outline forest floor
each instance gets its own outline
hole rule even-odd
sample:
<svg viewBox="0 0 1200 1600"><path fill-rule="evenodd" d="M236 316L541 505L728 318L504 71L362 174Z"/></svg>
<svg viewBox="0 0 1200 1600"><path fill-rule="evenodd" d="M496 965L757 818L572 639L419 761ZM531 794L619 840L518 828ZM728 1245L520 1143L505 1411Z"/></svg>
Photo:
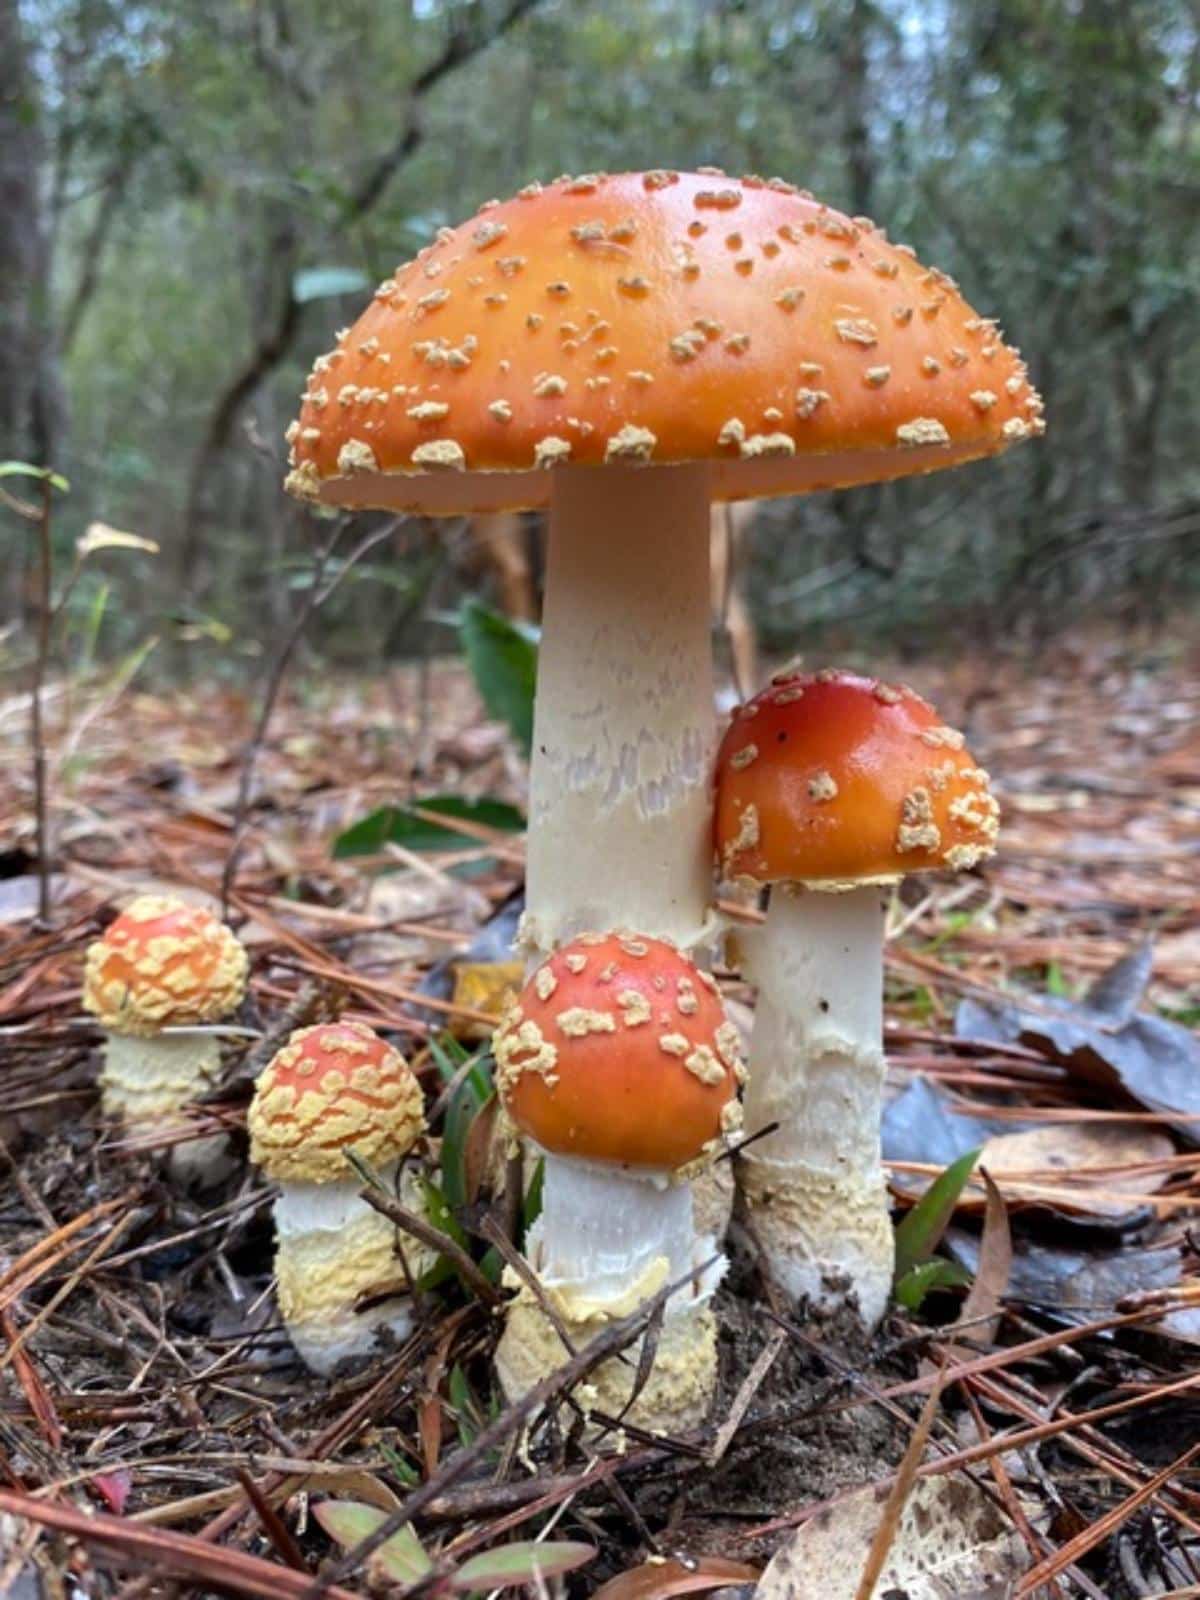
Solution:
<svg viewBox="0 0 1200 1600"><path fill-rule="evenodd" d="M55 859L52 926L38 926L24 699L0 703L0 1596L364 1594L361 1572L321 1585L338 1556L317 1515L323 1496L405 1513L438 1566L417 1588L447 1593L462 1562L511 1540L583 1541L597 1553L567 1581L573 1591L633 1600L752 1582L782 1546L764 1595L839 1600L837 1559L864 1563L884 1504L890 1594L1200 1596L1200 1244L1191 1233L1200 1205L1200 655L1091 635L1030 670L1018 661L897 669L958 725L993 776L1006 821L1000 856L967 879L909 880L893 906L887 968L889 1097L885 1145L899 1208L963 1151L985 1142L991 1188L974 1178L963 1191L940 1249L976 1273L963 1323L963 1289L940 1287L866 1341L793 1317L757 1269L752 1238L735 1226L721 1302L721 1400L710 1427L675 1438L581 1436L562 1404L527 1432L494 1396L489 1359L499 1318L459 1275L421 1296L412 1339L362 1372L319 1382L297 1365L272 1305L270 1190L245 1161L244 1118L253 1076L288 1026L344 1012L390 1033L415 1063L443 1134L445 1068L482 1036L480 1003L456 1005L448 962L489 956L522 882L522 836L470 821L451 848L400 834L368 854L334 855L330 842L382 805L447 794L520 803L524 775L502 728L486 722L462 668L439 663L425 681L407 669L374 684L298 680L283 693L258 758L228 911L251 955L251 991L227 1045L222 1090L194 1114L198 1128L231 1131L239 1161L222 1186L197 1198L166 1182L160 1149L101 1120L97 1100L98 1033L80 1008L82 954L123 901L145 889L220 899L255 706L243 694L215 689L165 695L78 685L48 695ZM942 1589L911 1577L952 1524ZM477 1227L489 1201L476 1150L464 1223ZM720 976L734 1007L753 1001L732 973ZM907 1514L901 1491L920 1468Z"/></svg>

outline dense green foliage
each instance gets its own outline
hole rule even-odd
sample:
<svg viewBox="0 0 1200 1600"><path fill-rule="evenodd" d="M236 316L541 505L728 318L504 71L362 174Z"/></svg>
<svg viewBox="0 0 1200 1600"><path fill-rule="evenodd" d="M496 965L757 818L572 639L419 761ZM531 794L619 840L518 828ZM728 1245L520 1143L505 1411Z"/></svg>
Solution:
<svg viewBox="0 0 1200 1600"><path fill-rule="evenodd" d="M1176 601L1195 580L1200 528L1193 391L1200 324L1200 26L1188 0L345 0L0 0L0 142L10 187L36 159L36 191L0 217L0 269L17 258L0 293L0 384L36 390L22 414L0 413L0 455L52 460L74 483L63 540L94 517L161 542L143 603L208 643L227 626L244 646L280 619L313 529L281 496L282 436L309 361L394 263L489 196L564 170L710 163L789 176L854 213L868 212L960 280L970 299L1020 343L1047 401L1048 437L1004 460L918 483L772 506L763 519L752 587L761 619L780 645L811 615L836 630L889 628L914 645L957 625L998 634L1023 616ZM394 551L422 580L380 588L377 573L345 586L321 622L327 644L345 652L404 646L432 581L443 606L461 584L429 557L431 534L402 530ZM21 525L5 517L0 572L11 615L18 609ZM22 253L12 231L33 226L39 249ZM74 603L86 609L99 576L83 582Z"/></svg>

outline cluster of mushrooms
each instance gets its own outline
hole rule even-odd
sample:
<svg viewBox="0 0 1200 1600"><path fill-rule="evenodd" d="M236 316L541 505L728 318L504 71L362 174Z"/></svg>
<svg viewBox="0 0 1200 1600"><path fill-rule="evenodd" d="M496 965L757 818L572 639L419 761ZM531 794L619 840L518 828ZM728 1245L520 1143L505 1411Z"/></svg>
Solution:
<svg viewBox="0 0 1200 1600"><path fill-rule="evenodd" d="M496 1365L506 1394L520 1395L610 1323L667 1292L648 1377L632 1353L592 1374L594 1410L676 1430L705 1416L717 1379L712 1297L722 1273L724 1157L734 1143L739 1205L776 1283L801 1309L854 1311L868 1329L884 1314L892 1279L892 1235L879 1149L884 913L895 883L910 872L969 869L994 849L999 814L987 780L956 733L912 690L841 671L783 674L736 711L718 749L711 662L708 543L710 503L877 482L982 458L1042 432L1041 403L1017 354L944 273L925 268L866 218L848 218L782 181L705 170L562 178L484 207L381 283L369 308L315 364L290 434L292 493L330 507L394 507L432 516L546 507L550 538L530 785L524 988L494 1036L495 1083L515 1138L544 1163L543 1211L526 1240L527 1271L515 1277ZM424 1124L419 1091L402 1059L367 1029L342 1023L296 1034L259 1081L250 1117L254 1156L276 1183L280 1306L301 1356L320 1372L408 1326L405 1295L355 1314L362 1290L396 1280L393 1228L362 1202L344 1151L351 1146L403 1186ZM95 958L94 1006L111 1031L105 1078L116 1110L167 1103L200 1052L181 1041L152 1049L103 958ZM709 969L721 953L758 991L747 1058ZM720 884L771 892L765 922L729 924L715 909Z"/></svg>

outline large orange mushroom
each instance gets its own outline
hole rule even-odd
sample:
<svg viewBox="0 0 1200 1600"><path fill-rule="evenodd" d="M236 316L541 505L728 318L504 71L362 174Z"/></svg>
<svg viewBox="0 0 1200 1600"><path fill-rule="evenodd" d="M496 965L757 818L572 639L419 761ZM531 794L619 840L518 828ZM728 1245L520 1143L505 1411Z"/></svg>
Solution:
<svg viewBox="0 0 1200 1600"><path fill-rule="evenodd" d="M961 736L912 690L843 672L783 675L734 714L717 762L715 844L720 873L726 878L772 888L765 929L742 940L748 972L758 987L746 1107L749 1130L778 1126L746 1147L740 1159L741 1188L773 1272L792 1297L826 1309L852 1302L868 1328L880 1321L892 1286L893 1244L880 1156L880 1101L884 1071L882 1044L882 958L887 890L907 873L971 868L995 849L999 814L987 773L974 764Z"/></svg>
<svg viewBox="0 0 1200 1600"><path fill-rule="evenodd" d="M726 1135L739 1125L740 1044L712 981L670 943L638 934L583 935L566 945L535 970L495 1037L498 1090L510 1119L544 1158L543 1209L526 1245L529 1262L573 1343L582 1346L609 1321L629 1313L668 1282L684 1282L668 1300L654 1367L636 1402L635 1417L644 1426L669 1429L703 1417L715 1383L715 1332L708 1303L722 1271L712 1237L697 1238L686 1168L694 1168L718 1152ZM537 1297L520 1285L497 1356L499 1375L510 1398L525 1392L568 1354ZM611 1362L593 1374L599 1409L614 1414L624 1409L636 1364Z"/></svg>
<svg viewBox="0 0 1200 1600"><path fill-rule="evenodd" d="M291 492L331 506L400 508L437 515L527 507L549 508L551 532L531 778L527 942L543 953L587 927L636 926L691 948L705 929L709 907L710 758L715 742L709 627L709 503L842 487L931 471L995 453L1042 431L1041 403L1018 356L945 274L924 267L866 218L848 218L780 179L734 178L713 169L567 177L528 187L438 237L378 287L373 303L315 364L291 438Z"/></svg>

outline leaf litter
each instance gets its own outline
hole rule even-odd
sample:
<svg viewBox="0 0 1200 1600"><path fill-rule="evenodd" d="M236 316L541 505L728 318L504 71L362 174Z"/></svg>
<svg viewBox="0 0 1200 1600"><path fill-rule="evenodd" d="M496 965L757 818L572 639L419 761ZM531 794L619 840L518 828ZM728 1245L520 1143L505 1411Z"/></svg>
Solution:
<svg viewBox="0 0 1200 1600"><path fill-rule="evenodd" d="M49 684L56 862L53 926L36 926L24 700L17 687L0 705L0 1305L1 1581L56 1595L64 1575L85 1595L302 1593L335 1565L338 1545L322 1524L348 1505L400 1516L443 1581L485 1555L478 1577L636 1598L746 1586L798 1538L793 1572L816 1572L832 1600L831 1540L860 1574L925 1401L938 1392L882 1573L911 1595L972 1594L993 1546L1000 1573L1048 1573L1041 1593L1131 1595L1179 1590L1200 1570L1200 1532L1188 1435L1200 1280L1191 1230L1200 1198L1196 856L1200 817L1197 672L1101 634L1075 644L1034 679L1009 660L912 671L994 772L1007 815L1003 854L971 880L909 883L894 907L888 956L886 1153L899 1215L968 1150L983 1152L922 1260L962 1267L890 1317L876 1341L792 1313L758 1274L752 1240L735 1230L721 1304L721 1399L709 1429L676 1438L581 1441L561 1403L525 1438L485 1445L502 1407L490 1380L496 1317L459 1271L422 1290L415 1334L380 1362L318 1385L296 1365L272 1302L269 1194L244 1164L211 1194L179 1194L162 1181L160 1140L119 1136L97 1114L97 1035L78 1004L82 952L127 896L149 888L217 901L256 706L229 686L170 695ZM522 761L457 663L393 670L375 682L287 682L257 757L229 913L252 954L252 993L224 1039L225 1077L193 1115L195 1130L242 1132L250 1082L278 1027L344 1013L390 1033L416 1064L447 1156L447 1212L485 1280L499 1207L489 1154L486 982L462 1003L458 969L504 961L521 886ZM562 1577L523 1564L531 1544L572 1549L583 1563ZM523 734L511 683L488 703ZM499 635L499 655L528 677L528 655ZM735 1007L754 1003L734 974L720 974ZM365 1594L362 1569L326 1591ZM361 855L333 849L348 833Z"/></svg>

